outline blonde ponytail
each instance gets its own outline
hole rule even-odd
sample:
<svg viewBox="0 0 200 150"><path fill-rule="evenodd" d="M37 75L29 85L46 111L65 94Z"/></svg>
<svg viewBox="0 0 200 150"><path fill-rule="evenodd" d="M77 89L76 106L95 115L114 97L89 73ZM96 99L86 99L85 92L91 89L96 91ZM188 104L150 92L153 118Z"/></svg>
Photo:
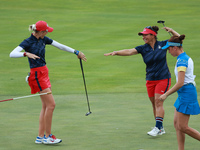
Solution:
<svg viewBox="0 0 200 150"><path fill-rule="evenodd" d="M36 29L36 25L34 24L30 25L29 26L29 31L34 31L35 33Z"/></svg>

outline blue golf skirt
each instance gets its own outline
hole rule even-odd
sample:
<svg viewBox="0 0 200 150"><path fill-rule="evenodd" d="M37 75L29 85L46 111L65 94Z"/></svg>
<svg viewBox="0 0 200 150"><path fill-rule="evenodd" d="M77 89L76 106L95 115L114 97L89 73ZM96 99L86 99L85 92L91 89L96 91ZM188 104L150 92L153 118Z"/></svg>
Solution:
<svg viewBox="0 0 200 150"><path fill-rule="evenodd" d="M177 91L178 95L178 97L174 104L174 106L178 112L180 112L184 114L191 115L196 115L200 114L200 109L199 104L197 98L197 94L196 87L192 84L188 83L190 84L187 84L183 86Z"/></svg>

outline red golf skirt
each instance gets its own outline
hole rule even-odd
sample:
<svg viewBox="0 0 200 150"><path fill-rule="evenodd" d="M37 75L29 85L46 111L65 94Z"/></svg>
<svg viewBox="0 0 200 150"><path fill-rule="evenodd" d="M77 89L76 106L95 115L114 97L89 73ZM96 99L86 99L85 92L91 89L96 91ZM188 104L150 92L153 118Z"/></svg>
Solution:
<svg viewBox="0 0 200 150"><path fill-rule="evenodd" d="M43 90L47 88L51 87L51 85L48 74L48 67L47 69L46 65L42 67L32 68L31 67L30 74L30 75L28 79L28 82L31 89L31 94L34 94Z"/></svg>

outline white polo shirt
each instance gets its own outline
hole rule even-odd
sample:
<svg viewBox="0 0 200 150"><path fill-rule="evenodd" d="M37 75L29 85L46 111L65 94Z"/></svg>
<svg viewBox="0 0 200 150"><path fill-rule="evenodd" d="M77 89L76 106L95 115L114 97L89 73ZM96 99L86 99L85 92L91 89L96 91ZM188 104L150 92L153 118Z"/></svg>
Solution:
<svg viewBox="0 0 200 150"><path fill-rule="evenodd" d="M192 59L184 52L185 53L182 53L177 57L177 61L175 66L175 70L174 70L176 78L176 83L178 80L178 72L180 71L184 71L185 73L184 85L190 83L194 83L192 84L196 85L194 80L195 80L196 75L193 74L194 68L194 64Z"/></svg>

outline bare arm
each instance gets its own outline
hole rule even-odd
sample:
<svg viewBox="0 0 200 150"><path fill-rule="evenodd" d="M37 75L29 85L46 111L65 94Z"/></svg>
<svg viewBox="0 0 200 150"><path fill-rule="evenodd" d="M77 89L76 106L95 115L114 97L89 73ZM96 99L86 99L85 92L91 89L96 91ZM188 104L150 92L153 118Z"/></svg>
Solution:
<svg viewBox="0 0 200 150"><path fill-rule="evenodd" d="M160 100L163 101L170 95L179 90L184 84L185 72L184 71L180 71L179 73L178 71L178 82L168 91L159 97Z"/></svg>
<svg viewBox="0 0 200 150"><path fill-rule="evenodd" d="M179 36L180 36L180 34L171 28L167 27L162 28L164 29L168 32L172 33L172 35Z"/></svg>
<svg viewBox="0 0 200 150"><path fill-rule="evenodd" d="M112 55L112 56L116 55L123 56L128 56L138 54L137 50L134 48L132 49L127 49L116 51L112 51L114 52L103 54L106 56Z"/></svg>

